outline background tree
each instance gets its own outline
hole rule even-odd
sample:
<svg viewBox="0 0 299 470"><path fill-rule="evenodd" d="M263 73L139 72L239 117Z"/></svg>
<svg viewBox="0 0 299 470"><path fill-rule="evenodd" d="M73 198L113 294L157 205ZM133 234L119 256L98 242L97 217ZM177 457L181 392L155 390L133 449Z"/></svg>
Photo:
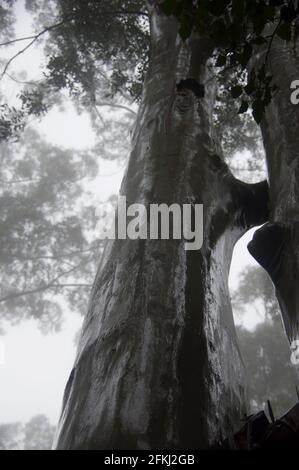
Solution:
<svg viewBox="0 0 299 470"><path fill-rule="evenodd" d="M33 417L30 421L25 424L19 423L9 423L0 425L0 450L47 450L51 449L55 430L55 426L51 425L47 417L43 415L38 415Z"/></svg>
<svg viewBox="0 0 299 470"><path fill-rule="evenodd" d="M16 423L0 424L0 450L16 450L20 448L21 444L21 431L22 427L21 423Z"/></svg>
<svg viewBox="0 0 299 470"><path fill-rule="evenodd" d="M102 244L98 239L95 230L98 219L96 215L97 203L88 196L88 183L99 174L100 159L124 161L129 149L130 133L136 113L129 99L120 101L113 99L113 91L117 84L112 86L108 71L101 73L102 81L97 87L97 100L90 100L90 87L83 92L75 91L69 83L58 85L47 79L35 80L28 79L23 71L15 73L12 66L15 56L45 38L47 26L40 30L44 23L51 24L54 2L26 2L27 9L36 15L36 21L39 22L37 35L26 40L14 37L14 26L13 2L8 2L3 14L7 27L2 29L2 49L17 46L16 53L12 52L11 59L3 60L3 77L12 82L18 87L17 108L6 103L5 96L2 96L0 131L2 161L1 172L1 203L7 210L2 212L1 231L2 289L0 299L2 306L2 318L13 323L26 318L37 318L43 331L59 328L62 320L61 294L74 311L84 313ZM77 113L88 110L95 136L95 145L83 151L63 150L47 143L30 127L23 135L22 131L29 118L40 118L53 107L69 107L69 102L61 90L67 86Z"/></svg>
<svg viewBox="0 0 299 470"><path fill-rule="evenodd" d="M95 206L86 204L84 197L86 190L83 184L97 174L97 164L92 153L61 149L47 143L33 130L28 129L19 142L12 144L2 144L0 177L1 181L0 203L2 208L0 229L1 247L0 253L1 263L1 292L0 297L2 318L13 323L26 318L37 318L43 330L59 328L62 314L61 303L58 296L63 293L73 309L80 310L79 300L87 299L95 269L95 261L100 252L101 244L95 235L90 237L94 231L96 223Z"/></svg>
<svg viewBox="0 0 299 470"><path fill-rule="evenodd" d="M260 267L248 267L241 275L238 286L233 295L233 306L241 321L246 311L249 316L252 311L259 314L260 320L256 326L251 330L246 329L242 324L237 328L237 332L249 379L249 398L251 402L251 407L254 411L263 409L267 401L270 400L276 417L280 416L297 401L296 388L298 381L298 374L295 367L290 362L290 348L283 327L279 306L275 297L274 288L268 276Z"/></svg>
<svg viewBox="0 0 299 470"><path fill-rule="evenodd" d="M54 437L55 427L51 425L47 417L43 415L38 415L33 417L29 422L25 424L24 429L24 450L47 450L51 449Z"/></svg>

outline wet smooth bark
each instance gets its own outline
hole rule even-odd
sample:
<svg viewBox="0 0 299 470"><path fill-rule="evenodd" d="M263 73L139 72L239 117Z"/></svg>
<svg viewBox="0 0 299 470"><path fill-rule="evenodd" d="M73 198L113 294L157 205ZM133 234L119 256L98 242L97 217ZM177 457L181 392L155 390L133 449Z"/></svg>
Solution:
<svg viewBox="0 0 299 470"><path fill-rule="evenodd" d="M234 244L249 227L265 222L267 215L267 183L248 185L235 179L223 161L212 121L214 86L208 75L207 63L212 49L204 40L194 39L184 44L179 39L175 21L151 13L151 50L150 63L133 141L133 148L120 193L126 195L128 203L180 203L204 203L204 244L200 251L184 251L184 240L120 240L109 242L96 278L73 370L66 388L56 445L56 449L97 449L208 448L238 427L245 408L244 392L245 374L237 343L228 290L228 274ZM176 90L176 84L188 77L207 84L204 99L189 89Z"/></svg>
<svg viewBox="0 0 299 470"><path fill-rule="evenodd" d="M267 64L269 70L272 74L279 90L267 109L261 127L268 166L269 180L270 214L268 223L255 233L253 240L248 246L249 250L256 259L269 273L276 288L276 293L281 309L286 332L290 341L299 339L299 195L299 106L291 103L291 82L299 79L299 42L287 44L283 41L277 39L272 45ZM260 55L259 61L264 60L264 56Z"/></svg>

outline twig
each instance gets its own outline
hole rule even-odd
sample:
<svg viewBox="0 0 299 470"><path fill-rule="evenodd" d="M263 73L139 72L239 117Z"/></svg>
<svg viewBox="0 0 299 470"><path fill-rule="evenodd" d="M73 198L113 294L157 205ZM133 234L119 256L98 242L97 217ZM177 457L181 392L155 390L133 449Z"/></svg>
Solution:
<svg viewBox="0 0 299 470"><path fill-rule="evenodd" d="M53 279L46 283L44 283L37 287L28 290L18 291L7 295L1 298L0 299L0 303L10 300L15 299L20 297L37 293L49 289L54 288L58 286L57 281L62 277L69 274L79 268L83 263L79 263L78 265L73 267L69 270L63 272L57 276Z"/></svg>
<svg viewBox="0 0 299 470"><path fill-rule="evenodd" d="M9 59L5 66L0 79L1 80L6 73L9 67L14 60L19 56L25 52L43 35L48 32L61 26L72 19L74 18L72 16L61 21L60 22L47 27L43 30L32 37L32 39L29 44L27 44L24 48L20 50L13 56ZM4 44L0 44L0 46L2 45Z"/></svg>
<svg viewBox="0 0 299 470"><path fill-rule="evenodd" d="M96 103L96 106L103 107L107 107L118 108L123 109L131 113L135 116L137 115L135 111L134 111L128 107L124 105L119 104L115 104L107 102L99 102L101 103Z"/></svg>
<svg viewBox="0 0 299 470"><path fill-rule="evenodd" d="M267 51L265 58L265 65L267 65L268 58L270 53L273 41L275 36L278 29L281 24L282 20L281 16L279 19L279 21L270 37L270 39Z"/></svg>

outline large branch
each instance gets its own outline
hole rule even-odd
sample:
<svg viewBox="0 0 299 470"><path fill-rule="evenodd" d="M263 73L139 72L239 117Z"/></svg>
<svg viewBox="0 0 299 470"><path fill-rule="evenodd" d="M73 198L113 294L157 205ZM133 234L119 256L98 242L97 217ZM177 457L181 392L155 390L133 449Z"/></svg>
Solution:
<svg viewBox="0 0 299 470"><path fill-rule="evenodd" d="M64 284L58 283L60 284L53 285L53 287L58 288L68 288L79 287L83 287L92 288L93 284L92 283L88 284L89 283L81 284L83 283L79 284L72 283L74 284L67 283L69 284Z"/></svg>
<svg viewBox="0 0 299 470"><path fill-rule="evenodd" d="M268 182L265 180L254 184L246 183L234 177L229 167L221 156L214 154L210 156L212 169L219 174L219 179L227 181L227 190L230 195L227 211L230 211L235 225L247 230L255 226L261 225L268 221L269 213L269 189Z"/></svg>
<svg viewBox="0 0 299 470"><path fill-rule="evenodd" d="M255 232L252 240L248 245L248 250L250 253L256 260L268 273L275 284L281 274L281 270L284 248L289 239L289 235L287 227L280 223L271 223L269 222Z"/></svg>
<svg viewBox="0 0 299 470"><path fill-rule="evenodd" d="M71 252L67 253L63 253L55 255L24 255L20 253L12 254L5 254L5 258L8 258L13 260L26 261L46 260L50 260L59 261L64 258L71 258L75 256L84 254L85 253L91 253L94 251L90 248L83 250L78 250Z"/></svg>
<svg viewBox="0 0 299 470"><path fill-rule="evenodd" d="M237 205L236 218L236 223L248 229L263 224L268 221L269 213L269 193L268 195L269 188L267 180L262 181L254 184L249 184L234 178L232 186L232 195Z"/></svg>
<svg viewBox="0 0 299 470"><path fill-rule="evenodd" d="M127 111L131 113L136 117L137 115L137 113L127 106L119 104L106 102L98 102L97 101L96 106L101 107L108 107L122 109Z"/></svg>
<svg viewBox="0 0 299 470"><path fill-rule="evenodd" d="M83 264L79 262L79 264L73 267L69 270L62 273L54 278L50 281L34 288L22 291L19 291L13 292L7 295L0 298L0 303L1 303L18 298L24 296L35 294L46 290L49 289L61 288L63 286L58 284L59 279L71 273L77 269Z"/></svg>

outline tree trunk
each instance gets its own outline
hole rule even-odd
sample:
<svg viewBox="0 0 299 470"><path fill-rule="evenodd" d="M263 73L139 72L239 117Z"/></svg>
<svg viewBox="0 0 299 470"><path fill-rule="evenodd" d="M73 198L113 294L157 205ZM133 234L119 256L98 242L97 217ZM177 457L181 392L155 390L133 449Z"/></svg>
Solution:
<svg viewBox="0 0 299 470"><path fill-rule="evenodd" d="M274 77L274 81L278 87L278 92L267 109L261 127L266 155L269 177L270 214L268 223L255 233L253 240L248 247L250 252L269 273L276 288L276 293L281 309L286 332L290 341L298 340L299 326L299 293L298 289L299 275L299 155L299 106L291 103L291 82L299 79L299 63L298 50L299 42L289 45L278 39L273 42L268 59L268 70ZM259 60L265 60L262 55Z"/></svg>
<svg viewBox="0 0 299 470"><path fill-rule="evenodd" d="M133 139L133 148L121 190L129 203L204 204L204 242L201 251L185 251L184 240L116 240L107 246L93 289L89 307L84 324L75 364L66 388L56 447L60 449L130 449L177 448L200 449L207 448L225 437L237 427L245 410L244 390L245 382L244 369L237 343L228 290L228 275L234 244L247 229L265 221L267 216L267 182L250 186L235 179L225 164L213 128L212 117L215 88L208 74L207 62L212 49L204 39L192 39L183 44L179 38L175 21L151 12L151 41L150 64ZM204 99L193 90L175 86L186 77L207 84Z"/></svg>

